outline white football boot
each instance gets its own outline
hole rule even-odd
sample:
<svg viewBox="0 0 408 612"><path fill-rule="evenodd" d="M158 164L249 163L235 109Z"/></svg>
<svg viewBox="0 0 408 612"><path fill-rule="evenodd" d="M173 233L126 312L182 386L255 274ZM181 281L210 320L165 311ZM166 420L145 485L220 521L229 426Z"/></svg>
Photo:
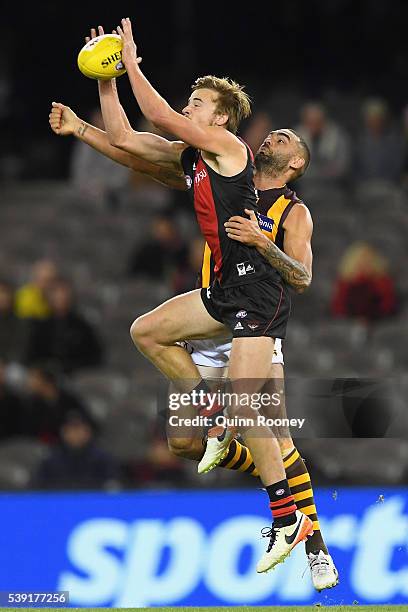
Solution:
<svg viewBox="0 0 408 612"><path fill-rule="evenodd" d="M284 561L285 559L299 542L306 540L308 536L313 535L313 523L309 517L297 510L296 513L296 522L290 526L276 527L273 524L271 528L266 528L267 531L262 530L263 537L270 537L270 541L267 550L259 561L256 570L259 573L266 572L272 569L278 564Z"/></svg>
<svg viewBox="0 0 408 612"><path fill-rule="evenodd" d="M211 436L211 429L208 435L204 454L198 465L198 473L200 474L207 473L217 466L227 455L230 443L234 436L234 433L229 431L228 429L224 429L221 435L216 436Z"/></svg>
<svg viewBox="0 0 408 612"><path fill-rule="evenodd" d="M310 553L308 555L308 562L311 573L311 576L314 587L319 592L325 589L334 587L339 583L338 572L330 555L324 553L321 549L318 554Z"/></svg>

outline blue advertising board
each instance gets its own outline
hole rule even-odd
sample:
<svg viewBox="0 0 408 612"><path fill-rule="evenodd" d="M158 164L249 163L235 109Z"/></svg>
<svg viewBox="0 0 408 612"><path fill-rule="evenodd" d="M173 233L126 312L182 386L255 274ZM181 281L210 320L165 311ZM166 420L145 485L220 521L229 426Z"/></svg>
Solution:
<svg viewBox="0 0 408 612"><path fill-rule="evenodd" d="M260 538L260 529L269 523L266 493L259 491L190 491L118 493L0 494L1 535L0 540L0 591L70 591L70 605L78 607L93 606L132 607L178 605L267 605L365 603L408 603L408 491L403 489L370 489L339 489L334 495L332 490L317 490L316 495L324 536L339 569L341 582L335 589L318 594L312 587L303 546L299 545L288 559L272 573L257 575L254 566L268 543Z"/></svg>

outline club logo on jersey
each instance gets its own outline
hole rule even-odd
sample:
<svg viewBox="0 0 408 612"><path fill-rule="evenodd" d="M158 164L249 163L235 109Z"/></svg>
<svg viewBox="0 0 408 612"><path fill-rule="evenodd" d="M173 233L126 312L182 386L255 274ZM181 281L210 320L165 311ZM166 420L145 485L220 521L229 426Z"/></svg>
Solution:
<svg viewBox="0 0 408 612"><path fill-rule="evenodd" d="M248 314L246 310L241 310L236 313L236 318L245 318L247 315Z"/></svg>
<svg viewBox="0 0 408 612"><path fill-rule="evenodd" d="M193 183L192 179L189 175L185 175L185 179L187 187L189 190L192 186L192 182Z"/></svg>
<svg viewBox="0 0 408 612"><path fill-rule="evenodd" d="M271 233L273 229L274 222L273 219L259 213L257 213L258 221L258 223L261 229L262 230L266 232Z"/></svg>
<svg viewBox="0 0 408 612"><path fill-rule="evenodd" d="M248 261L244 262L243 262L236 265L239 277L240 276L241 276L254 273L255 269L253 265Z"/></svg>
<svg viewBox="0 0 408 612"><path fill-rule="evenodd" d="M248 321L247 324L250 330L255 331L259 326L259 322L255 321Z"/></svg>
<svg viewBox="0 0 408 612"><path fill-rule="evenodd" d="M206 294L208 299L211 299L211 289L209 288L206 289Z"/></svg>
<svg viewBox="0 0 408 612"><path fill-rule="evenodd" d="M207 170L203 169L199 171L199 172L195 174L194 181L197 186L203 179L204 179L208 176L206 171Z"/></svg>
<svg viewBox="0 0 408 612"><path fill-rule="evenodd" d="M234 330L243 330L244 328L240 321L238 321L234 328Z"/></svg>

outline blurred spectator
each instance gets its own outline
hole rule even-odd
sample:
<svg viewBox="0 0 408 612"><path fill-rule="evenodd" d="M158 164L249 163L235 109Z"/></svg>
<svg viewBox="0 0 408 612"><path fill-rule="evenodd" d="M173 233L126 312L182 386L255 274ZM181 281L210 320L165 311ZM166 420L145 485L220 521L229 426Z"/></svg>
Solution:
<svg viewBox="0 0 408 612"><path fill-rule="evenodd" d="M92 366L99 366L103 360L103 353L101 343L96 333L90 324L77 311L75 305L72 286L69 282L63 279L59 279L53 283L47 292L48 301L51 309L50 318L33 322L26 360L28 364L41 361L53 361L66 373L71 373Z"/></svg>
<svg viewBox="0 0 408 612"><path fill-rule="evenodd" d="M39 488L50 489L99 489L117 486L117 467L111 456L98 447L95 437L95 428L93 423L80 412L70 411L66 416L61 426L60 433L60 443L50 451L49 455L40 466L35 483Z"/></svg>
<svg viewBox="0 0 408 612"><path fill-rule="evenodd" d="M168 485L174 487L180 487L185 486L186 480L185 463L169 451L168 444L165 438L159 431L154 431L149 444L149 449L144 461L136 462L131 462L129 466L129 480L133 485L162 484Z"/></svg>
<svg viewBox="0 0 408 612"><path fill-rule="evenodd" d="M22 320L15 315L14 310L14 290L11 284L5 281L0 280L0 359L6 363L21 362L25 353L26 345L28 334L28 322Z"/></svg>
<svg viewBox="0 0 408 612"><path fill-rule="evenodd" d="M381 99L370 99L363 105L363 128L356 142L356 151L355 158L356 162L355 171L359 180L379 179L389 181L396 181L400 179L403 166L403 140L391 123L387 104Z"/></svg>
<svg viewBox="0 0 408 612"><path fill-rule="evenodd" d="M5 366L0 361L0 412L1 416L0 421L0 439L10 438L15 435L22 433L22 426L23 414L22 401L8 386L5 379Z"/></svg>
<svg viewBox="0 0 408 612"><path fill-rule="evenodd" d="M136 246L130 257L128 267L129 273L133 276L149 277L158 281L163 281L167 280L178 266L184 266L187 258L187 248L181 237L177 227L173 220L166 216L162 215L158 215L152 221L147 239L141 244Z"/></svg>
<svg viewBox="0 0 408 612"><path fill-rule="evenodd" d="M388 317L395 313L397 305L394 284L388 272L388 265L386 259L381 255L370 245L364 242L357 242L349 247L341 260L332 303L332 312L334 316L356 318L366 322Z"/></svg>
<svg viewBox="0 0 408 612"><path fill-rule="evenodd" d="M328 118L324 106L319 103L307 103L301 110L301 122L295 131L303 137L311 150L311 163L305 176L301 181L340 181L345 178L349 170L350 154L350 146L348 137L345 131L332 120Z"/></svg>
<svg viewBox="0 0 408 612"><path fill-rule="evenodd" d="M204 247L204 241L202 237L198 236L190 242L187 260L180 266L176 269L173 279L173 288L174 296L194 289L197 285L198 278L202 268Z"/></svg>
<svg viewBox="0 0 408 612"><path fill-rule="evenodd" d="M55 443L58 439L60 428L66 416L70 411L75 410L90 419L87 408L75 394L63 388L55 371L47 366L37 366L29 369L27 373L26 389L27 393L24 403L24 417L23 428L26 435L38 438L45 443Z"/></svg>
<svg viewBox="0 0 408 612"><path fill-rule="evenodd" d="M76 140L72 151L71 166L71 180L73 185L78 191L81 196L88 200L114 209L118 207L123 193L129 181L129 169L117 163L102 155L88 145ZM91 114L89 122L99 129L104 130L104 126L102 114L98 107Z"/></svg>
<svg viewBox="0 0 408 612"><path fill-rule="evenodd" d="M243 139L249 146L253 152L255 154L269 132L273 130L272 124L272 120L268 113L264 111L260 111L255 113L252 118L248 127L243 134Z"/></svg>
<svg viewBox="0 0 408 612"><path fill-rule="evenodd" d="M43 319L50 315L50 309L46 295L47 290L50 286L58 277L58 271L54 262L50 260L44 259L34 263L32 271L32 281L18 289L16 293L15 304L15 311L17 316L21 318Z"/></svg>

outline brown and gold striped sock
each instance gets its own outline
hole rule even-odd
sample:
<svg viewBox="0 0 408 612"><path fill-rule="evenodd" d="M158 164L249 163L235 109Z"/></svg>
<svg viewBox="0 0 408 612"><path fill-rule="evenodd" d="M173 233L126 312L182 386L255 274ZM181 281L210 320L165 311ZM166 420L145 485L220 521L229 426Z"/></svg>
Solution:
<svg viewBox="0 0 408 612"><path fill-rule="evenodd" d="M259 476L259 473L254 463L249 449L234 438L231 442L228 449L228 453L224 459L219 464L220 467L247 473L253 476Z"/></svg>
<svg viewBox="0 0 408 612"><path fill-rule="evenodd" d="M298 510L308 516L313 522L314 535L307 539L305 545L307 555L311 552L316 553L321 550L328 555L328 551L323 539L321 532L312 488L310 475L304 462L295 446L283 459L286 474L290 488L295 500Z"/></svg>

